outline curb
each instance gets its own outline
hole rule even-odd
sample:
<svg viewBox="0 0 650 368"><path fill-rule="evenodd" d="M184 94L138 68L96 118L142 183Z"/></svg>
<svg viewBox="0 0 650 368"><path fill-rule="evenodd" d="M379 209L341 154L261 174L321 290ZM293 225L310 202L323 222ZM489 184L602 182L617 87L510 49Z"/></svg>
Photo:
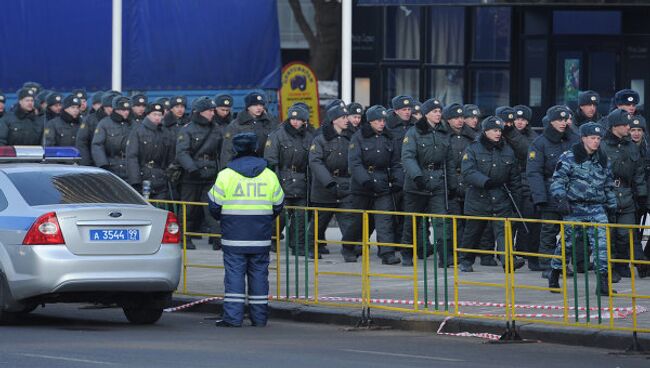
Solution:
<svg viewBox="0 0 650 368"><path fill-rule="evenodd" d="M601 348L615 350L626 350L633 342L631 332L601 330L584 328L576 328L530 323L516 325L522 339L558 344ZM351 327L356 326L361 316L360 308L335 308L271 301L269 305L269 318L289 320L297 322L330 324ZM394 329L435 333L446 316L408 314L387 311L371 310L371 316L375 325ZM506 330L503 322L465 318L450 318L445 325L444 332L453 333L465 332L476 333L490 333L500 335ZM223 301L213 301L208 303L200 304L188 308L185 312L195 312L221 314L223 310ZM171 307L175 307L202 299L197 298L173 296ZM650 350L650 334L640 334L637 339L642 347Z"/></svg>

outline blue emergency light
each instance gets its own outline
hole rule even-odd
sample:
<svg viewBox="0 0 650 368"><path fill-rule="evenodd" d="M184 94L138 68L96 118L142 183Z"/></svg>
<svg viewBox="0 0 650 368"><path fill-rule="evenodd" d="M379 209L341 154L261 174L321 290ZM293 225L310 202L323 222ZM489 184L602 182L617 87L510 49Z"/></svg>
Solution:
<svg viewBox="0 0 650 368"><path fill-rule="evenodd" d="M42 162L77 162L80 158L80 154L77 148L73 147L53 147L31 146L0 146L0 161L9 162L31 162L35 163Z"/></svg>

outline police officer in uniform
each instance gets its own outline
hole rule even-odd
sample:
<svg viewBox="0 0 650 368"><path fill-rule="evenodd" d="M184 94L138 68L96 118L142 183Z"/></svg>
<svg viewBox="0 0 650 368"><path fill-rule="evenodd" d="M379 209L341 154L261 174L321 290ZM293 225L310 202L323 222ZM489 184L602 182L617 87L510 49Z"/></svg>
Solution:
<svg viewBox="0 0 650 368"><path fill-rule="evenodd" d="M352 207L358 209L369 210L394 211L396 206L394 194L401 191L403 184L403 172L393 136L386 127L386 119L388 115L384 107L376 105L366 110L366 122L362 123L360 130L353 135L349 148L348 159L348 165L351 175ZM393 216L382 214L373 214L374 224L377 231L377 242L390 243L395 242L394 221ZM361 216L355 215L342 241L361 241L361 234L362 225ZM400 263L400 259L395 254L395 247L379 246L378 254L384 264L390 265Z"/></svg>
<svg viewBox="0 0 650 368"><path fill-rule="evenodd" d="M569 221L593 223L608 223L608 217L606 213L616 211L617 202L611 170L612 165L608 161L607 156L599 148L602 135L604 129L598 124L590 122L580 126L581 141L572 145L571 149L561 154L557 164L549 190L557 205L559 211L565 221ZM587 230L588 241L596 257L596 268L599 276L595 294L604 295L609 295L607 268L607 246L606 231L600 227L597 240L592 228ZM561 273L562 261L554 258L551 262L552 268L548 284L550 288L559 288L559 277ZM572 252L572 226L565 226L565 253L568 263ZM559 242L554 252L557 257L562 255L562 246ZM559 289L550 292L560 293ZM596 251L596 240L598 244L598 251Z"/></svg>
<svg viewBox="0 0 650 368"><path fill-rule="evenodd" d="M50 92L46 99L46 107L44 117L45 115L45 121L51 120L57 117L61 113L62 109L62 105L63 97L60 93L54 92Z"/></svg>
<svg viewBox="0 0 650 368"><path fill-rule="evenodd" d="M216 106L215 111L214 121L222 134L225 134L225 130L228 125L232 120L232 108L234 99L230 95L226 94L221 94L214 97L214 101Z"/></svg>
<svg viewBox="0 0 650 368"><path fill-rule="evenodd" d="M416 100L414 100L414 105L412 109L412 117L417 121L418 121L423 118L423 115L421 109L422 103Z"/></svg>
<svg viewBox="0 0 650 368"><path fill-rule="evenodd" d="M633 143L636 144L639 149L640 154L644 164L645 177L648 189L648 193L650 193L650 149L646 135L647 125L645 118L639 115L633 117L630 126L630 136ZM648 211L648 207L644 208L637 206L637 223L644 225ZM650 246L646 244L644 251L645 257L650 260Z"/></svg>
<svg viewBox="0 0 650 368"><path fill-rule="evenodd" d="M125 180L128 180L126 166L126 143L132 128L132 124L128 119L130 113L131 103L129 98L122 96L118 96L113 99L112 106L112 111L110 115L102 119L98 124L93 137L91 149L93 160L96 166L110 171Z"/></svg>
<svg viewBox="0 0 650 368"><path fill-rule="evenodd" d="M176 138L163 128L162 121L165 110L162 104L153 103L148 105L145 117L141 124L135 125L131 132L127 141L126 148L128 181L137 191L142 192L142 185L145 180L150 182L150 198L157 199L169 199L168 179L165 170L175 157L175 152L168 148L170 144Z"/></svg>
<svg viewBox="0 0 650 368"><path fill-rule="evenodd" d="M80 152L82 165L93 166L94 164L91 151L92 142L96 128L99 122L113 113L112 100L120 94L111 93L110 91L101 94L101 107L93 114L91 114L84 119L77 132L76 145Z"/></svg>
<svg viewBox="0 0 650 368"><path fill-rule="evenodd" d="M93 95L91 99L91 103L90 110L86 112L86 114L82 116L82 122L84 121L86 117L91 115L98 111L101 107L101 100L104 92L102 91L98 91L93 94Z"/></svg>
<svg viewBox="0 0 650 368"><path fill-rule="evenodd" d="M563 106L557 105L548 109L545 118L549 121L541 135L534 139L530 145L527 157L526 172L527 181L536 213L540 212L542 220L562 220L562 215L558 212L557 205L549 191L555 167L561 154L571 148L575 143L579 142L579 138L567 125L567 120L570 112ZM539 252L545 254L552 254L556 246L556 239L560 229L560 225L548 224L542 224L540 229ZM540 258L538 262L542 267L547 269L551 266L548 258Z"/></svg>
<svg viewBox="0 0 650 368"><path fill-rule="evenodd" d="M76 138L80 125L80 114L81 100L75 95L71 94L63 99L62 107L63 109L59 116L47 122L44 132L44 136L45 146L74 146L76 143Z"/></svg>
<svg viewBox="0 0 650 368"><path fill-rule="evenodd" d="M185 125L190 121L189 117L185 114L187 101L186 96L175 96L169 99L169 110L167 110L163 119L163 125L165 129L173 133L176 138L181 127ZM160 102L155 102L160 105L165 109L165 104ZM173 152L175 150L175 144L171 147Z"/></svg>
<svg viewBox="0 0 650 368"><path fill-rule="evenodd" d="M348 155L350 142L352 135L350 119L345 110L338 105L327 111L326 123L321 126L321 133L315 137L309 151L309 165L311 173L311 185L310 198L312 206L323 208L352 208L350 188L350 176L348 168ZM342 234L346 234L346 229L352 219L349 213L318 211L318 240L324 240L328 224L335 215ZM343 245L341 251L345 262L356 262L361 248L357 246ZM324 244L319 244L319 253L326 254L330 253ZM314 226L312 222L311 231L312 235Z"/></svg>
<svg viewBox="0 0 650 368"><path fill-rule="evenodd" d="M481 115L480 110L477 105L471 104L466 104L462 107L464 112L463 115L464 124L476 132L477 134L480 133L479 119Z"/></svg>
<svg viewBox="0 0 650 368"><path fill-rule="evenodd" d="M348 114L347 118L349 123L349 127L348 129L352 134L358 130L361 123L364 110L362 105L353 101L352 103L347 106Z"/></svg>
<svg viewBox="0 0 650 368"><path fill-rule="evenodd" d="M458 188L454 197L449 200L449 213L456 215L463 215L464 209L465 192L466 190L461 173L461 163L466 147L474 141L477 134L471 126L464 123L467 115L481 116L476 107L475 111L471 106L475 105L466 105L464 108L464 119L451 119L446 122L450 130L450 145L454 158L454 166L456 169L455 175ZM461 241L465 222L464 220L457 220L457 239ZM436 102L437 107L433 111L437 110L437 114L442 115L442 105ZM481 242L481 244L490 244L493 249L494 241L490 242ZM493 260L493 257L488 257Z"/></svg>
<svg viewBox="0 0 650 368"><path fill-rule="evenodd" d="M181 180L181 186L180 195L181 201L194 202L207 202L207 193L211 184L218 172L219 153L221 152L222 138L213 121L215 104L213 100L208 97L200 97L193 101L191 122L181 128L176 140L176 161L182 166L184 171ZM187 230L191 232L200 232L204 218L204 207L189 206L187 210ZM187 239L187 249L195 249L192 239ZM209 224L215 228L216 223Z"/></svg>
<svg viewBox="0 0 650 368"><path fill-rule="evenodd" d="M257 150L258 157L263 157L263 153L266 145L266 140L271 132L275 130L278 124L271 119L265 111L266 102L264 96L256 92L252 92L245 96L245 111L240 112L234 120L226 127L224 137L221 158L222 167L232 159L232 137L237 134L243 132L254 132L258 138L258 146Z"/></svg>
<svg viewBox="0 0 650 368"><path fill-rule="evenodd" d="M84 119L83 118L88 112L88 106L87 101L88 97L87 92L83 89L74 89L71 93L74 97L78 98L80 102L80 119Z"/></svg>
<svg viewBox="0 0 650 368"><path fill-rule="evenodd" d="M504 121L497 117L491 116L481 121L482 133L477 140L468 146L462 159L461 171L467 187L464 212L468 216L497 217L513 217L513 205L507 191L511 192L516 201L521 189L520 173L515 154L512 148L507 144L502 136ZM486 227L491 227L498 251L505 251L504 224L500 221L468 220L465 225L461 246L467 248L476 248ZM465 253L461 255L460 270L464 272L473 272L475 253ZM521 259L514 259L514 269L520 268L526 263ZM503 267L506 267L506 258L500 254L499 259Z"/></svg>
<svg viewBox="0 0 650 368"><path fill-rule="evenodd" d="M142 94L137 94L130 97L133 104L131 111L130 119L132 123L139 124L144 120L146 116L145 112L147 107L148 101L146 95Z"/></svg>
<svg viewBox="0 0 650 368"><path fill-rule="evenodd" d="M645 162L640 152L639 147L632 142L629 136L630 124L633 118L626 110L616 109L603 119L601 126L607 124L608 129L599 149L606 155L610 163L614 182L614 191L617 201L616 211L608 213L610 223L636 225L636 208L647 208L647 186L645 168ZM612 236L612 257L619 259L630 259L629 229L616 228L611 230ZM645 259L637 231L633 231L634 235L634 257L637 261ZM612 271L625 278L631 277L630 267L626 264L615 263ZM639 275L645 277L647 267L638 265Z"/></svg>
<svg viewBox="0 0 650 368"><path fill-rule="evenodd" d="M18 102L15 106L0 119L0 145L40 145L42 140L43 128L42 122L37 118L34 106L34 90L27 88L22 88L17 92Z"/></svg>
<svg viewBox="0 0 650 368"><path fill-rule="evenodd" d="M614 97L613 102L617 109L621 109L627 111L630 115L634 115L637 113L636 108L639 102L640 98L639 94L635 91L630 89L622 89L624 90L617 91Z"/></svg>
<svg viewBox="0 0 650 368"><path fill-rule="evenodd" d="M309 178L308 167L308 158L309 148L313 138L312 134L307 129L306 124L309 118L309 112L303 108L295 105L289 108L287 120L282 123L280 127L270 134L265 144L264 157L267 161L269 167L276 172L285 195L285 204L292 206L307 206ZM290 210L288 214L290 223L286 225L283 218L280 219L282 228L287 225L287 243L294 254L305 255L305 211ZM308 246L310 257L314 256L313 248ZM312 244L312 237L307 244Z"/></svg>
<svg viewBox="0 0 650 368"><path fill-rule="evenodd" d="M578 97L578 101L579 105L575 112L574 117L575 125L578 127L588 122L598 122L601 118L600 114L598 111L598 105L600 101L599 93L590 90L579 92Z"/></svg>
<svg viewBox="0 0 650 368"><path fill-rule="evenodd" d="M214 219L221 221L223 229L222 240L223 245L225 274L224 281L225 291L223 319L216 321L216 327L240 327L243 322L246 297L250 308L250 318L253 326L262 327L267 325L269 284L268 276L269 256L274 219L282 212L284 194L275 174L267 168L265 160L256 156L258 137L252 132L238 134L230 140L235 154L233 160L228 163L226 168L220 172L208 195L209 210Z"/></svg>
<svg viewBox="0 0 650 368"><path fill-rule="evenodd" d="M457 186L456 181L456 170L454 156L450 146L449 135L449 128L441 121L440 116L432 110L438 106L435 99L429 99L422 104L421 110L424 117L416 122L407 132L403 140L402 149L402 164L405 172L404 187L404 212L443 214L448 214L448 198L454 198ZM452 244L451 235L453 231L449 220L431 219L435 230L439 264L442 267L453 264ZM422 218L418 218L416 226L417 255L421 259L433 253L432 245L427 245L427 255L424 252L423 236L425 242L429 243L428 228L428 220L425 225L426 231L423 235L422 228ZM402 244L413 244L412 217L407 215L404 222ZM443 114L449 119L463 116L463 107L458 104L452 104L445 108ZM402 266L412 266L413 262L411 249L401 248ZM443 220L447 229L443 240Z"/></svg>

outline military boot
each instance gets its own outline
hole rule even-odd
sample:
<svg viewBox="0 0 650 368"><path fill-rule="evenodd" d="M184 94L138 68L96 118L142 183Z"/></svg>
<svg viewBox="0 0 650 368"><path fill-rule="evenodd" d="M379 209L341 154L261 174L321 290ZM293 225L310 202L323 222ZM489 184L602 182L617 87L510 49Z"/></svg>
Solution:
<svg viewBox="0 0 650 368"><path fill-rule="evenodd" d="M561 270L557 269L551 269L548 279L548 287L551 288L560 288L559 282L559 278L561 273ZM560 293L560 291L552 290L551 289L551 293Z"/></svg>
<svg viewBox="0 0 650 368"><path fill-rule="evenodd" d="M606 273L601 273L600 275L600 279L596 287L596 295L603 296L609 296L610 294L608 286L608 274ZM611 293L616 295L617 291L613 289L612 288Z"/></svg>

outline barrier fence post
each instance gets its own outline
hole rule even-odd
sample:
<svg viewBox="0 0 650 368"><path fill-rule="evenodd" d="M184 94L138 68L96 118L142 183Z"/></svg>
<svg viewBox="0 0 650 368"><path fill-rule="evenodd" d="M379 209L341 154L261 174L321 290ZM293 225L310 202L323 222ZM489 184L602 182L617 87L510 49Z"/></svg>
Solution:
<svg viewBox="0 0 650 368"><path fill-rule="evenodd" d="M594 261L594 266L596 277L597 291L598 289L597 295L598 319L598 324L602 324L602 306L600 289L601 281L601 275L599 265L600 264L599 249L598 226L594 226L594 257L595 263ZM588 277L588 267L586 264L585 269L585 277Z"/></svg>
<svg viewBox="0 0 650 368"><path fill-rule="evenodd" d="M418 218L411 214L413 220L411 225L413 234L412 239L412 255L411 255L413 263L413 294L414 310L419 310L419 298L418 291L419 287L418 282L418 275L417 252L417 221L414 221ZM426 264L426 255L423 257L425 266ZM425 268L424 268L426 273L426 266ZM426 288L425 293L426 295Z"/></svg>
<svg viewBox="0 0 650 368"><path fill-rule="evenodd" d="M454 271L454 315L459 317L459 310L458 289L459 285L458 274L458 254L457 250L458 246L457 237L457 221L454 217L453 228L454 226L453 239L453 252L452 257L453 255ZM448 303L446 303L445 307L447 311Z"/></svg>
<svg viewBox="0 0 650 368"><path fill-rule="evenodd" d="M567 283L566 268L567 264L566 259L566 234L565 232L566 228L564 223L560 223L560 228L561 261L562 265L562 286L561 290L563 298L563 319L565 323L569 323L569 315L568 296ZM553 258L550 262L552 263Z"/></svg>
<svg viewBox="0 0 650 368"><path fill-rule="evenodd" d="M428 309L428 272L427 267L428 243L426 234L428 229L426 227L428 224L426 217L422 217L421 224L421 240L423 247L422 252L423 256L423 271L424 305L424 310ZM412 220L415 224L417 219L416 215L411 215L412 216ZM414 247L414 250L418 247ZM435 269L434 272L435 275Z"/></svg>
<svg viewBox="0 0 650 368"><path fill-rule="evenodd" d="M182 205L183 222L182 226L183 226L183 279L183 293L187 293L187 268L188 270L187 263L187 234L186 236L187 228L187 220L186 222L187 214L187 210L186 205L184 202Z"/></svg>
<svg viewBox="0 0 650 368"><path fill-rule="evenodd" d="M636 284L636 280L634 266L635 257L634 252L634 237L633 235L634 231L631 227L628 231L629 235L629 251L630 257L628 265L630 269L631 277L631 287L632 295L631 299L632 303L632 310L633 328L635 332L638 328L637 323L637 311Z"/></svg>
<svg viewBox="0 0 650 368"><path fill-rule="evenodd" d="M577 274L576 257L576 230L575 225L571 225L571 231L572 257L571 261L573 266L574 271L573 276L574 288L574 292L575 322L579 322L579 299Z"/></svg>
<svg viewBox="0 0 650 368"><path fill-rule="evenodd" d="M276 245L276 295L279 299L281 295L281 260L280 262L281 254L281 248L280 219L280 215L275 218L276 237L275 241Z"/></svg>
<svg viewBox="0 0 650 368"><path fill-rule="evenodd" d="M608 290L612 291L611 290L612 283L611 264L611 229L609 225L610 224L606 224L606 236L607 258ZM608 304L610 315L610 320L609 324L610 328L614 328L613 309L613 297L610 291L608 298Z"/></svg>
<svg viewBox="0 0 650 368"><path fill-rule="evenodd" d="M308 268L309 260L309 243L308 222L308 218L309 210L303 210L304 232L304 251L305 255L304 270L305 270L304 275L304 292L306 302L309 298L309 266ZM317 251L314 251L314 257L316 258L318 255Z"/></svg>
<svg viewBox="0 0 650 368"><path fill-rule="evenodd" d="M318 254L319 249L318 226L319 216L318 209L314 209L313 225L314 239L313 237L314 243L314 301L317 305L319 301L319 252Z"/></svg>
<svg viewBox="0 0 650 368"><path fill-rule="evenodd" d="M582 225L583 250L583 264L585 269L588 269L589 259L589 243L587 237L586 229L585 225ZM585 273L585 299L586 321L587 325L590 321L590 313L589 309L590 305L589 280L588 270ZM577 275L579 271L577 265L577 261L575 261L576 266L574 269L574 274L577 278Z"/></svg>
<svg viewBox="0 0 650 368"><path fill-rule="evenodd" d="M291 262L289 249L291 242L291 234L288 230L288 224L289 218L287 209L284 210L285 224L286 233L285 240L285 249L286 281L285 279L286 287L286 294L287 300L290 296L290 262ZM277 236L280 236L279 231L278 232Z"/></svg>
<svg viewBox="0 0 650 368"><path fill-rule="evenodd" d="M448 311L448 303L449 305L448 296L448 273L447 269L448 259L448 253L447 249L448 245L447 238L447 220L443 218L442 226L443 250L443 262L444 266L443 270L445 294L444 293L445 303L445 311ZM456 237L456 231L455 224L454 222L453 236ZM437 294L437 279L436 277L436 296ZM437 263L433 265L437 268ZM437 303L437 297L436 299L436 305ZM456 265L453 266L456 267Z"/></svg>
<svg viewBox="0 0 650 368"><path fill-rule="evenodd" d="M297 215L296 210L291 210L291 216L290 214L291 223L287 223L286 227L288 230L291 229L293 230L293 235L292 239L293 241L293 245L292 249L294 253L294 273L295 291L295 295L296 299L300 299L299 285L300 287L299 280L300 282L299 257L300 259L298 244L300 239L299 234L299 227L297 223L298 213Z"/></svg>

